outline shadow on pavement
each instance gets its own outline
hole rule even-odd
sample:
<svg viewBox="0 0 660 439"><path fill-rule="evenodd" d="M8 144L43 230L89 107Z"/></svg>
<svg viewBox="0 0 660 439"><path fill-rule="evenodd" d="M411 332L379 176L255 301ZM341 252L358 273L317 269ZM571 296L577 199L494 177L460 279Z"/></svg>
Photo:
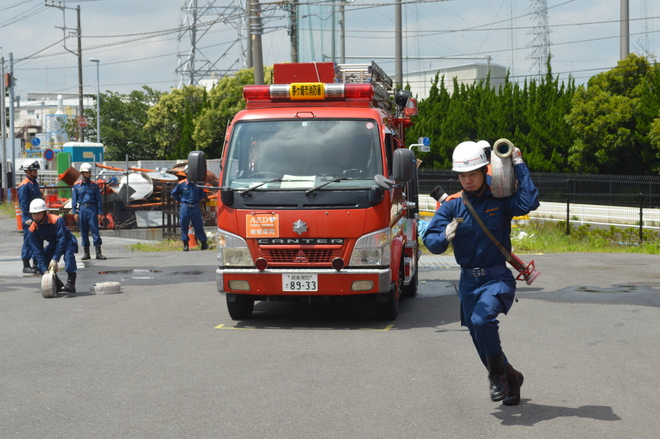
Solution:
<svg viewBox="0 0 660 439"><path fill-rule="evenodd" d="M501 420L502 425L534 426L537 423L563 417L572 417L587 418L604 421L618 421L622 419L614 413L612 407L604 406L587 405L576 408L544 405L529 403L530 399L523 398L520 405L516 406L500 406L493 416Z"/></svg>

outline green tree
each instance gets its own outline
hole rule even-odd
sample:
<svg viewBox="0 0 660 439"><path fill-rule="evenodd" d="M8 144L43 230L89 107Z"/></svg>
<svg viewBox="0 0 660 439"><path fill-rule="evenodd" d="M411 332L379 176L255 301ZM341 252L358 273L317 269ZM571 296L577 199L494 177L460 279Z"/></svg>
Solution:
<svg viewBox="0 0 660 439"><path fill-rule="evenodd" d="M196 119L192 137L198 150L204 150L209 158L219 158L222 153L224 135L228 125L236 113L245 108L245 101L242 94L244 85L254 84L254 78L253 69L239 70L235 75L222 78L209 93L209 104L201 110ZM264 76L268 78L269 74Z"/></svg>
<svg viewBox="0 0 660 439"><path fill-rule="evenodd" d="M186 86L181 89L174 89L160 97L159 102L148 110L147 114L148 118L145 129L152 132L158 147L156 156L172 160L186 158L189 152L197 149L193 137L195 118L208 104L208 95L205 88L198 86Z"/></svg>
<svg viewBox="0 0 660 439"><path fill-rule="evenodd" d="M124 160L127 155L133 160L162 158L157 155L158 146L152 133L145 128L148 110L157 103L163 93L144 85L141 90L135 90L127 95L113 92L108 92L100 95L101 131L101 140L106 149L105 158L109 160ZM88 120L89 122L87 136L91 133L96 139L96 108L89 110Z"/></svg>
<svg viewBox="0 0 660 439"><path fill-rule="evenodd" d="M565 119L575 132L575 140L569 151L569 163L577 172L617 174L648 174L658 169L657 150L653 150L649 132L653 120L657 115L657 106L658 92L653 90L654 76L657 66L652 67L646 58L631 53L626 59L620 61L616 68L592 77L586 87L580 86L574 96L572 109Z"/></svg>

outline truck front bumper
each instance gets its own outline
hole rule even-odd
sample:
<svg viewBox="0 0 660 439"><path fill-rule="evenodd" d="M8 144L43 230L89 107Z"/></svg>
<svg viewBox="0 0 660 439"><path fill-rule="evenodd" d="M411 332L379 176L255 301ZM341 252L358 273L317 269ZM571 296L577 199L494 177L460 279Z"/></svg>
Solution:
<svg viewBox="0 0 660 439"><path fill-rule="evenodd" d="M234 269L220 268L216 269L216 280L217 288L220 293L232 293L257 295L261 296L266 295L306 296L313 295L323 296L328 295L332 296L386 293L390 292L391 272L389 268L355 269L343 269L339 271L332 269L269 269L262 271L255 269ZM283 276L294 274L308 275L312 274L317 276L318 285L316 291L284 291L282 282ZM239 289L231 287L239 285ZM370 284L371 288L366 289Z"/></svg>

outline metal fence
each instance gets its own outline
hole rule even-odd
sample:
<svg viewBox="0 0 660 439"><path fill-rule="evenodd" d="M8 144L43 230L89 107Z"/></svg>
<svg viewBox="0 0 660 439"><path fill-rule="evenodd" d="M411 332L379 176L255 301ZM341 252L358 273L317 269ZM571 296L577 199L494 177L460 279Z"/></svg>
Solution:
<svg viewBox="0 0 660 439"><path fill-rule="evenodd" d="M530 218L551 221L563 221L566 226L566 233L570 234L573 227L587 225L598 227L616 227L624 229L634 228L640 241L658 241L660 229L660 176L583 175L574 174L530 173L539 193L541 205L536 211L530 213ZM438 184L449 194L457 192L461 189L456 174L450 171L419 170L420 184L420 193L430 193ZM430 212L435 211L435 200L423 196L420 202L420 210Z"/></svg>
<svg viewBox="0 0 660 439"><path fill-rule="evenodd" d="M541 207L529 215L531 219L565 222L567 234L571 232L572 226L590 225L600 227L636 228L640 241L660 240L657 236L660 231L660 176L593 175L532 173L532 178L539 191ZM175 183L161 182L147 178L143 173L100 176L104 188L103 197L103 209L104 219L100 227L110 229L162 228L164 237L175 237L179 234L178 204L171 199L170 193ZM69 226L75 231L76 227L70 207L71 186L58 186L55 171L39 172L39 181L48 205L65 217ZM461 189L455 173L448 171L419 169L420 194L427 194L439 184L449 195ZM206 226L215 226L215 210L218 199L213 199L202 208ZM420 199L420 211L430 214L435 211L436 202L428 196L422 195ZM15 189L4 190L2 199L16 203Z"/></svg>

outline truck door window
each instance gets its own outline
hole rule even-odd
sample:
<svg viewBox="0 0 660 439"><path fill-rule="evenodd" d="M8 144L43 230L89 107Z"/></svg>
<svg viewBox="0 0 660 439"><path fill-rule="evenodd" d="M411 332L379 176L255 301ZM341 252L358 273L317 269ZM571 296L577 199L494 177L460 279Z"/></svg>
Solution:
<svg viewBox="0 0 660 439"><path fill-rule="evenodd" d="M223 185L238 189L253 186L266 180L283 179L280 187L299 187L295 185L285 184L287 179L308 182L299 186L313 187L338 177L351 177L336 184L341 187L370 186L375 174L382 173L382 159L378 124L372 120L296 119L240 122L236 124L232 133L227 152L227 171L224 175ZM279 182L267 185L264 189L277 189ZM360 184L355 181L363 180Z"/></svg>

